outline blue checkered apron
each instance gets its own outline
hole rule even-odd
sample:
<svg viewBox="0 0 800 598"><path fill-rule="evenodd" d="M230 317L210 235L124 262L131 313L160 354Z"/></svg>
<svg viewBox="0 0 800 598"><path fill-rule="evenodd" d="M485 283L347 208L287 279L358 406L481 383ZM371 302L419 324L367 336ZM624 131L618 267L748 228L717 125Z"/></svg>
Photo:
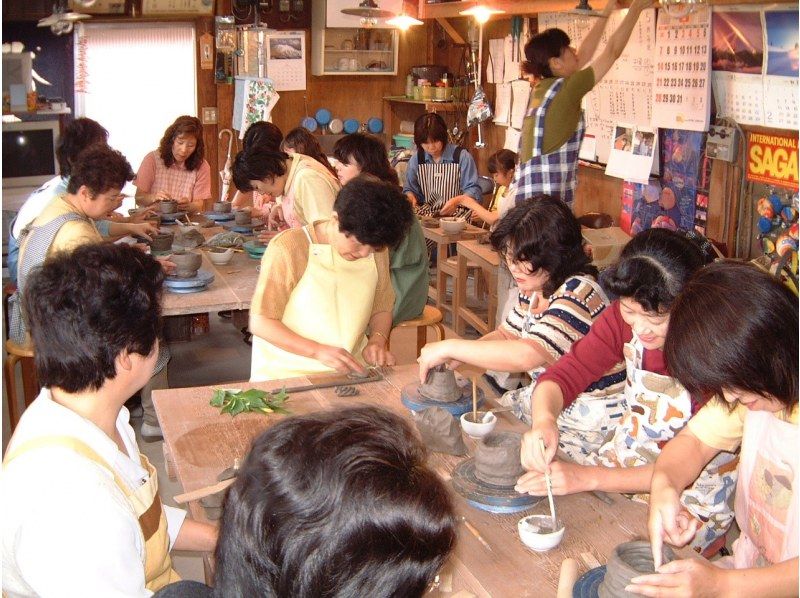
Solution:
<svg viewBox="0 0 800 598"><path fill-rule="evenodd" d="M540 194L546 194L562 200L571 208L574 200L574 192L577 181L577 169L579 149L585 132L585 122L582 113L574 133L567 142L554 152L547 154L542 153L545 116L551 102L564 83L564 78L555 81L547 91L542 102L538 107L530 109L526 116L534 118L532 157L520 166L517 173L515 203Z"/></svg>

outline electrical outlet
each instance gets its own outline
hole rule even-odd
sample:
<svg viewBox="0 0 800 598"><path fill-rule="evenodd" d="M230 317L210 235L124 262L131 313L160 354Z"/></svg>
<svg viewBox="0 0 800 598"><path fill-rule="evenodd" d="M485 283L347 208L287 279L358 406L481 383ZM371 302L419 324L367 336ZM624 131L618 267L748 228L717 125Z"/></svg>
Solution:
<svg viewBox="0 0 800 598"><path fill-rule="evenodd" d="M279 12L289 12L290 10L290 0L279 0L278 8Z"/></svg>
<svg viewBox="0 0 800 598"><path fill-rule="evenodd" d="M202 124L217 124L217 107L202 107Z"/></svg>
<svg viewBox="0 0 800 598"><path fill-rule="evenodd" d="M729 162L736 162L738 155L738 132L736 128L713 125L709 128L706 146L706 154L709 158L722 160Z"/></svg>

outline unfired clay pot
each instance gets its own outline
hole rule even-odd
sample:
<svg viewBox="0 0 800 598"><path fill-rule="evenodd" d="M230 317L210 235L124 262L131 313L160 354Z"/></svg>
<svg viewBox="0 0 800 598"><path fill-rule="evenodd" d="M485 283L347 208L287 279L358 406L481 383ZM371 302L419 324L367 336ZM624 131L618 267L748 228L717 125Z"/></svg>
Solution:
<svg viewBox="0 0 800 598"><path fill-rule="evenodd" d="M174 237L173 232L160 232L152 236L152 241L150 241L150 247L152 252L167 252L171 250Z"/></svg>
<svg viewBox="0 0 800 598"><path fill-rule="evenodd" d="M176 252L170 257L170 261L176 264L176 276L180 278L190 278L195 276L202 262L201 254L194 252Z"/></svg>
<svg viewBox="0 0 800 598"><path fill-rule="evenodd" d="M252 219L250 212L245 210L240 210L235 212L235 223L239 225L249 225Z"/></svg>
<svg viewBox="0 0 800 598"><path fill-rule="evenodd" d="M460 398L461 394L456 382L455 375L453 371L449 369L436 367L430 370L428 374L427 382L419 387L419 393L424 397L431 400L442 402L452 402L456 401Z"/></svg>
<svg viewBox="0 0 800 598"><path fill-rule="evenodd" d="M159 202L159 210L164 214L171 214L177 212L177 201L173 200L163 200Z"/></svg>
<svg viewBox="0 0 800 598"><path fill-rule="evenodd" d="M638 540L624 543L617 546L608 561L606 572L603 581L598 588L598 598L634 598L639 595L626 592L625 587L629 584L631 579L640 575L651 574L655 572L650 542ZM668 546L664 546L662 552L662 563L667 563L675 559L675 554Z"/></svg>
<svg viewBox="0 0 800 598"><path fill-rule="evenodd" d="M232 208L231 203L226 201L220 201L218 202L214 202L213 207L213 211L219 213L229 213Z"/></svg>
<svg viewBox="0 0 800 598"><path fill-rule="evenodd" d="M505 487L514 486L517 480L524 472L520 459L521 434L511 432L499 431L490 433L478 443L475 455L475 476L482 482L496 486Z"/></svg>

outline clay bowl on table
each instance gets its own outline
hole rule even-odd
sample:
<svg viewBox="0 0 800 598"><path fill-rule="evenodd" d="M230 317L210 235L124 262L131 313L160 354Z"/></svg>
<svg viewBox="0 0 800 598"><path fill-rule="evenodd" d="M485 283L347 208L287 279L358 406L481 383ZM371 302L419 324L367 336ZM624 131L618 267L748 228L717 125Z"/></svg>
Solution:
<svg viewBox="0 0 800 598"><path fill-rule="evenodd" d="M176 200L170 200L161 200L158 207L161 213L166 214L171 214L176 213L178 204Z"/></svg>
<svg viewBox="0 0 800 598"><path fill-rule="evenodd" d="M490 412L485 422L483 420L487 413L486 411L477 411L477 421L473 421L473 412L469 411L461 415L460 419L462 428L465 433L472 438L477 439L481 439L491 432L495 427L497 423L497 418L494 414Z"/></svg>
<svg viewBox="0 0 800 598"><path fill-rule="evenodd" d="M552 530L552 519L550 515L532 515L521 519L518 521L518 533L523 543L531 549L539 552L543 552L551 549L559 545L563 537L565 529L563 523L559 520L556 521L558 529Z"/></svg>
<svg viewBox="0 0 800 598"><path fill-rule="evenodd" d="M202 262L201 254L194 252L174 252L169 260L176 264L176 271L175 276L179 278L190 278L194 277L199 269Z"/></svg>
<svg viewBox="0 0 800 598"><path fill-rule="evenodd" d="M228 264L231 260L234 253L233 249L229 248L228 249L222 248L213 248L208 251L208 256L211 262L216 265L224 265Z"/></svg>
<svg viewBox="0 0 800 598"><path fill-rule="evenodd" d="M218 202L214 202L213 207L213 211L219 213L227 213L231 212L232 206L230 202L224 201L220 201Z"/></svg>
<svg viewBox="0 0 800 598"><path fill-rule="evenodd" d="M171 251L174 235L172 232L160 232L152 236L152 239L149 244L152 252L167 252Z"/></svg>
<svg viewBox="0 0 800 598"><path fill-rule="evenodd" d="M241 225L248 225L252 222L252 217L250 212L245 210L239 210L234 213L234 219L236 224Z"/></svg>
<svg viewBox="0 0 800 598"><path fill-rule="evenodd" d="M442 217L439 222L441 227L446 234L451 235L456 235L461 233L466 228L466 221L455 217Z"/></svg>

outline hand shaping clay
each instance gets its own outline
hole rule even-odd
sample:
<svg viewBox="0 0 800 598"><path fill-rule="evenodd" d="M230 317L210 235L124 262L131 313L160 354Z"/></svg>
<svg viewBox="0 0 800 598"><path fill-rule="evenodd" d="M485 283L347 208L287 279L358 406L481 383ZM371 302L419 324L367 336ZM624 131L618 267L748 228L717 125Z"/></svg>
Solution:
<svg viewBox="0 0 800 598"><path fill-rule="evenodd" d="M458 400L461 396L461 392L457 385L454 371L444 368L433 368L428 373L427 382L419 386L419 394L425 398L435 401L444 402L453 402Z"/></svg>
<svg viewBox="0 0 800 598"><path fill-rule="evenodd" d="M633 594L625 591L625 587L629 584L631 579L640 575L655 573L650 542L638 540L624 543L616 547L608 561L605 575L603 581L598 588L598 598L636 598L637 594ZM675 554L668 546L664 546L662 552L662 563L667 563L675 559Z"/></svg>

